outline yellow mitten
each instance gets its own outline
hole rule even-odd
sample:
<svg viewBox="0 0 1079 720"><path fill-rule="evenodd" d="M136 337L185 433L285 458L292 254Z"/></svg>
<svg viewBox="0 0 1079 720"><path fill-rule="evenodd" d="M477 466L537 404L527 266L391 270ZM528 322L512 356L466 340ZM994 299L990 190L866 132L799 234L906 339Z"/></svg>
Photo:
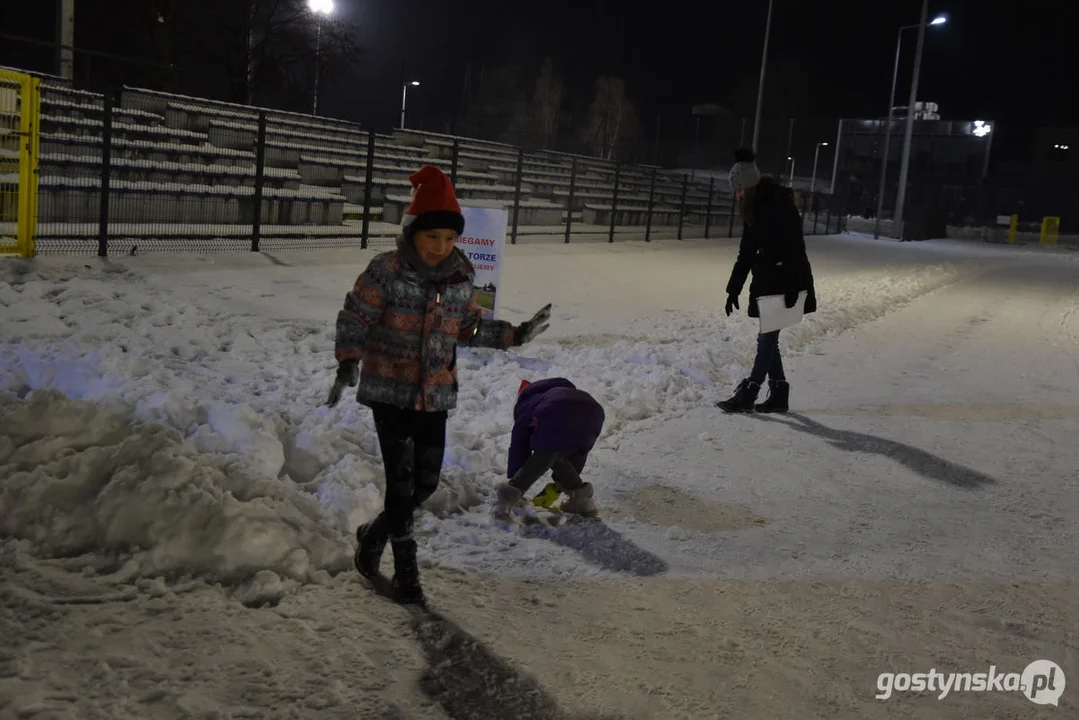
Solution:
<svg viewBox="0 0 1079 720"><path fill-rule="evenodd" d="M547 484L544 488L531 502L537 507L549 510L553 508L555 504L561 496L561 489L553 482Z"/></svg>

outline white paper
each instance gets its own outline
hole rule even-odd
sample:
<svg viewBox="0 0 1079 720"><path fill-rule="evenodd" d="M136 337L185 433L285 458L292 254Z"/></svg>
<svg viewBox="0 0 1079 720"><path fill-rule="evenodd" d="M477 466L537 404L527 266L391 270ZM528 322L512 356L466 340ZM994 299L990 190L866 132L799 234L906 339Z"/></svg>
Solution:
<svg viewBox="0 0 1079 720"><path fill-rule="evenodd" d="M760 333L762 334L794 326L802 322L804 315L804 307L808 294L806 290L799 293L798 300L793 308L786 308L784 295L773 295L759 297L757 301L760 318Z"/></svg>

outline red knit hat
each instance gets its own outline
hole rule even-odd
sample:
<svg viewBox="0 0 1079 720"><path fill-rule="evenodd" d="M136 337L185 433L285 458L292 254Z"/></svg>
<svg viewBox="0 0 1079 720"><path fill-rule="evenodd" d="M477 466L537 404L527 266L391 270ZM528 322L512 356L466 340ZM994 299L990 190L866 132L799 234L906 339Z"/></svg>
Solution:
<svg viewBox="0 0 1079 720"><path fill-rule="evenodd" d="M448 177L437 167L427 164L409 177L413 187L411 202L402 219L402 225L409 234L425 230L440 229L451 229L460 235L464 231L464 219L452 185Z"/></svg>
<svg viewBox="0 0 1079 720"><path fill-rule="evenodd" d="M518 396L527 388L531 385L531 382L527 380L522 380L518 392Z"/></svg>

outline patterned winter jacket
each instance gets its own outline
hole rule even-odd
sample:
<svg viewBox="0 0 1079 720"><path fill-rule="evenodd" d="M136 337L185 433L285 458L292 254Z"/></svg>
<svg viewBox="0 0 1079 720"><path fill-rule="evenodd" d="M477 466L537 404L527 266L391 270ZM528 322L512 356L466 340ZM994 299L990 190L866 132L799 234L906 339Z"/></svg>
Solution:
<svg viewBox="0 0 1079 720"><path fill-rule="evenodd" d="M455 351L458 344L504 349L518 345L516 328L508 322L481 319L481 310L474 298L474 267L458 248L434 270L422 263L411 243L400 237L395 250L375 256L357 280L337 317L335 354L338 361L361 360L361 371L357 399L361 404L381 403L419 411L447 411L456 407L458 388Z"/></svg>

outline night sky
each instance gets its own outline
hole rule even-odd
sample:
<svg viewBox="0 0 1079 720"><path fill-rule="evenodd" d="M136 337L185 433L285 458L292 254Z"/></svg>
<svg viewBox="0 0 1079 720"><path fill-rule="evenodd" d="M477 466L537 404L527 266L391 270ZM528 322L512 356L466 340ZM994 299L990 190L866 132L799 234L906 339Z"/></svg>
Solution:
<svg viewBox="0 0 1079 720"><path fill-rule="evenodd" d="M423 85L424 100L432 107L455 102L460 96L466 60L495 63L515 61L536 66L547 53L561 70L577 78L586 93L596 73L623 75L642 106L653 109L699 102L726 102L737 84L757 79L768 2L683 2L641 3L550 0L538 4L488 0L379 2L371 0L338 0L339 5L350 10L371 53L356 88L374 105L384 106L392 122L403 58ZM1040 125L1079 124L1079 104L1072 89L1079 61L1079 2L949 0L930 4L930 14L949 12L949 25L927 31L920 99L939 102L943 118L984 118L1031 122ZM804 111L810 117L879 116L886 111L898 27L919 22L919 0L824 0L775 0L770 61L790 60L808 72L812 103ZM917 31L904 32L905 49L897 104L905 104Z"/></svg>
<svg viewBox="0 0 1079 720"><path fill-rule="evenodd" d="M387 128L397 120L402 73L423 83L409 98L418 114L448 114L460 105L466 62L491 67L512 63L523 65L529 86L544 56L550 55L569 83L570 101L586 106L597 73L623 76L640 108L646 128L657 113L688 112L690 103L731 103L734 94L755 86L768 2L680 2L642 3L554 0L526 4L509 0L336 0L340 14L355 23L366 55L353 80L324 100L327 113ZM934 0L929 13L949 12L947 27L928 30L920 99L938 102L944 119L989 119L1024 126L1079 126L1079 103L1073 90L1079 53L1075 37L1079 24L1079 2ZM881 116L886 108L898 26L918 23L919 0L823 0L776 0L769 66L798 68L806 96L795 109L799 117L821 118ZM54 0L0 3L0 25L4 32L51 39ZM905 104L916 33L907 31L897 104ZM92 47L94 38L76 30L76 45Z"/></svg>

